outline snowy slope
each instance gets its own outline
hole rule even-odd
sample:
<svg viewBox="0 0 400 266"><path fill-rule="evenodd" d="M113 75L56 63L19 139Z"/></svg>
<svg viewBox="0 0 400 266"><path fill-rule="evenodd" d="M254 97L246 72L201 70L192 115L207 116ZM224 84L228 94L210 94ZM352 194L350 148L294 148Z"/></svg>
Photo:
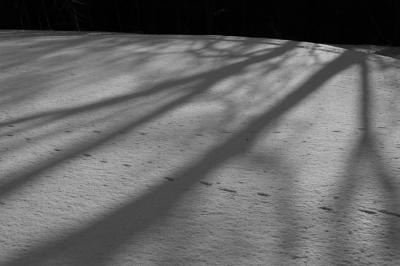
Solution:
<svg viewBox="0 0 400 266"><path fill-rule="evenodd" d="M400 63L397 59L325 45L272 39L213 36L166 36L122 34L2 31L0 35L0 172L0 265L268 265L400 265L400 133Z"/></svg>

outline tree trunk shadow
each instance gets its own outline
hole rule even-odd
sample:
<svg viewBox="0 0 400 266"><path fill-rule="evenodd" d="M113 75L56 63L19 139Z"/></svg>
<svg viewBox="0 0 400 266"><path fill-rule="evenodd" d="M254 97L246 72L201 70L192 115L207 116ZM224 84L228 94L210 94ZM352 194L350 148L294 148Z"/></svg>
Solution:
<svg viewBox="0 0 400 266"><path fill-rule="evenodd" d="M351 206L359 189L368 181L362 171L369 169L368 175L373 174L380 187L374 187L372 193L376 194L381 192L385 201L389 202L389 211L385 210L362 210L372 215L392 214L385 217L386 222L383 229L386 239L383 241L389 241L385 245L399 254L400 250L400 225L399 220L400 214L398 188L393 177L388 172L380 154L375 133L373 127L373 119L374 111L372 108L373 104L373 100L369 76L369 68L366 55L357 65L360 67L361 87L361 94L359 103L360 109L360 121L363 132L351 153L344 176L338 185L339 190L338 199L334 204L334 208L345 220L349 215L353 217L358 214L352 213ZM336 257L332 263L338 263L337 258L341 258L344 262L354 263L354 250L352 251L355 247L351 245L350 236L347 235L352 230L346 230L347 225L340 222L336 222L332 231L336 234L331 238L337 240L332 242L332 250L335 250ZM373 252L386 252L376 248ZM396 218L393 214L399 214ZM361 245L356 248L361 249Z"/></svg>
<svg viewBox="0 0 400 266"><path fill-rule="evenodd" d="M202 157L188 165L184 166L172 175L176 181L172 183L167 181L159 185L143 195L128 201L116 209L73 232L57 239L46 241L21 255L6 261L3 265L7 266L16 265L44 265L48 264L71 265L105 265L117 250L138 234L166 216L171 208L180 201L187 190L224 163L246 152L255 142L260 135L271 129L272 124L318 89L331 78L345 69L360 62L360 56L351 52L347 51L337 57L326 65L285 97L263 113L252 120L234 135L222 143L211 148ZM289 232L290 240L296 239L298 232ZM163 108L162 112L171 109L176 104L170 104L172 106ZM248 132L252 132L252 136L248 138ZM243 141L246 137L248 141Z"/></svg>
<svg viewBox="0 0 400 266"><path fill-rule="evenodd" d="M219 81L232 76L238 75L246 67L252 64L265 61L282 55L296 47L297 42L286 42L274 50L234 64L221 68L216 71L209 71L193 77L185 77L181 79L174 80L159 84L147 91L132 94L125 97L119 97L102 101L77 108L68 108L53 112L47 112L15 120L15 123L27 121L41 117L51 116L49 121L88 111L93 111L103 107L121 103L134 98L142 97L169 90L175 86L182 85L193 82L198 82L185 94L170 101L158 108L136 120L128 123L122 127L115 129L109 133L94 139L92 139L81 145L70 148L62 155L56 157L52 156L36 166L25 169L20 169L5 178L10 180L0 185L0 197L4 197L23 185L34 180L37 175L46 170L68 159L95 148L107 141L115 137L121 131L125 132L134 130L136 128L173 110L177 107L194 99L198 96L205 92Z"/></svg>

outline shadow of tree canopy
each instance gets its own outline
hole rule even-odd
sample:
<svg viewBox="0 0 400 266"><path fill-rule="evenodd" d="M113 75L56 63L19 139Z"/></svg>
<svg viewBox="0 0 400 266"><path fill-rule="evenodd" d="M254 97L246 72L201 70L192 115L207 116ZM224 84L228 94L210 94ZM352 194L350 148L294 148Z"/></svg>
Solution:
<svg viewBox="0 0 400 266"><path fill-rule="evenodd" d="M380 180L388 197L392 199L393 205L398 202L397 192L393 189L394 185L389 175L385 174L385 166L377 159L373 134L370 129L370 98L366 60L364 55L350 51L345 51L327 64L266 110L249 121L233 135L204 152L202 156L187 165L183 165L171 175L176 180L172 186L167 180L140 196L127 201L103 216L88 223L73 232L69 232L58 238L47 240L19 255L4 262L4 266L21 265L51 265L55 264L68 265L106 265L112 257L121 247L140 233L168 215L169 211L177 204L191 187L223 164L241 155L250 149L261 134L268 134L273 124L315 92L331 79L352 66L360 66L362 78L361 116L365 131L350 161L352 166L358 163L361 154L367 154L377 167ZM117 105L138 98L161 94L176 93L175 97L143 116L105 134L68 150L61 155L44 160L37 166L19 170L11 175L10 181L0 184L0 197L5 197L33 180L42 172L61 163L67 159L92 149L113 138L121 131L132 131L141 125L166 114L179 106L200 96L220 81L239 74L248 66L281 57L296 48L297 43L289 41L273 49L252 54L246 59L232 64L191 76L165 81L149 89L120 96L73 108L63 108L22 117L2 123L1 126L46 118L44 123L87 112L97 111L108 106ZM352 188L344 190L342 199L337 208L345 210L351 199L351 190L356 188L356 181L351 177L355 174L350 171L344 179L344 187ZM282 247L296 249L297 233L295 228L285 228L286 232L280 232ZM282 210L291 213L290 206L282 205ZM186 86L183 92L175 87ZM395 227L395 219L391 226Z"/></svg>
<svg viewBox="0 0 400 266"><path fill-rule="evenodd" d="M3 183L0 187L0 197L4 197L7 194L18 188L22 185L33 180L37 174L64 161L68 158L78 155L94 148L114 137L121 131L126 132L132 130L145 123L165 114L184 103L205 92L212 86L219 81L231 76L239 74L247 66L279 56L292 49L296 46L296 42L289 42L277 48L273 51L244 60L221 68L222 69L213 70L190 77L164 82L150 89L140 92L108 99L81 107L69 108L35 115L15 120L7 121L3 126L16 123L23 122L41 117L50 116L50 119L45 121L46 123L80 113L96 110L112 105L119 104L137 98L172 90L177 86L192 83L196 84L188 88L188 92L185 91L183 96L179 96L135 121L128 123L122 127L115 129L100 137L87 142L81 146L71 148L62 155L54 157L52 156L35 168L21 169L17 172L11 174L12 178L9 182Z"/></svg>
<svg viewBox="0 0 400 266"><path fill-rule="evenodd" d="M373 196L380 194L382 195L386 204L386 209L377 209L359 208L356 210L371 215L382 215L384 225L381 230L383 236L383 244L388 250L382 250L390 261L396 259L391 252L400 252L400 222L399 224L400 210L399 205L400 201L398 187L396 183L396 178L390 174L384 161L384 157L380 152L377 135L375 131L374 118L376 111L373 107L373 92L371 88L370 73L369 63L366 56L360 55L357 64L359 71L360 80L359 115L360 119L359 124L362 133L351 152L347 161L347 167L344 175L337 185L339 190L338 196L333 205L335 210L340 213L340 217L350 217L354 211L354 204L357 199L357 195L362 189L365 184L371 183L371 178L378 187L374 187ZM332 247L336 254L339 254L344 263L350 263L354 261L354 249L359 249L363 247L352 245L351 236L348 236L349 231L352 235L351 226L345 223L337 222L336 221L334 231L336 235L331 237L338 240L331 243ZM378 250L382 247L376 247Z"/></svg>

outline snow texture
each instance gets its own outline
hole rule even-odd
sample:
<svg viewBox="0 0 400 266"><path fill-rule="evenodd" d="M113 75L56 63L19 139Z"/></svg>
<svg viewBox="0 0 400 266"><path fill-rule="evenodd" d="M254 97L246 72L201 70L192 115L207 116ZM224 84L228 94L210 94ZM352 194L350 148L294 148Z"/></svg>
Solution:
<svg viewBox="0 0 400 266"><path fill-rule="evenodd" d="M1 31L0 36L0 213L0 266L133 265L400 265L400 133L400 61L394 58L327 45L271 39L213 36L189 36L23 31Z"/></svg>

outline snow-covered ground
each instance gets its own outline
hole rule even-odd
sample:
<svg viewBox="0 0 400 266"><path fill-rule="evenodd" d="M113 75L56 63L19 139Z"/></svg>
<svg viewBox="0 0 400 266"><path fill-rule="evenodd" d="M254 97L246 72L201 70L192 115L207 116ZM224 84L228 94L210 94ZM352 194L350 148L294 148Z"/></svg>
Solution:
<svg viewBox="0 0 400 266"><path fill-rule="evenodd" d="M394 58L325 45L272 39L212 36L190 36L14 31L1 31L0 39L0 266L41 265L302 265L400 265L400 73L400 61Z"/></svg>

